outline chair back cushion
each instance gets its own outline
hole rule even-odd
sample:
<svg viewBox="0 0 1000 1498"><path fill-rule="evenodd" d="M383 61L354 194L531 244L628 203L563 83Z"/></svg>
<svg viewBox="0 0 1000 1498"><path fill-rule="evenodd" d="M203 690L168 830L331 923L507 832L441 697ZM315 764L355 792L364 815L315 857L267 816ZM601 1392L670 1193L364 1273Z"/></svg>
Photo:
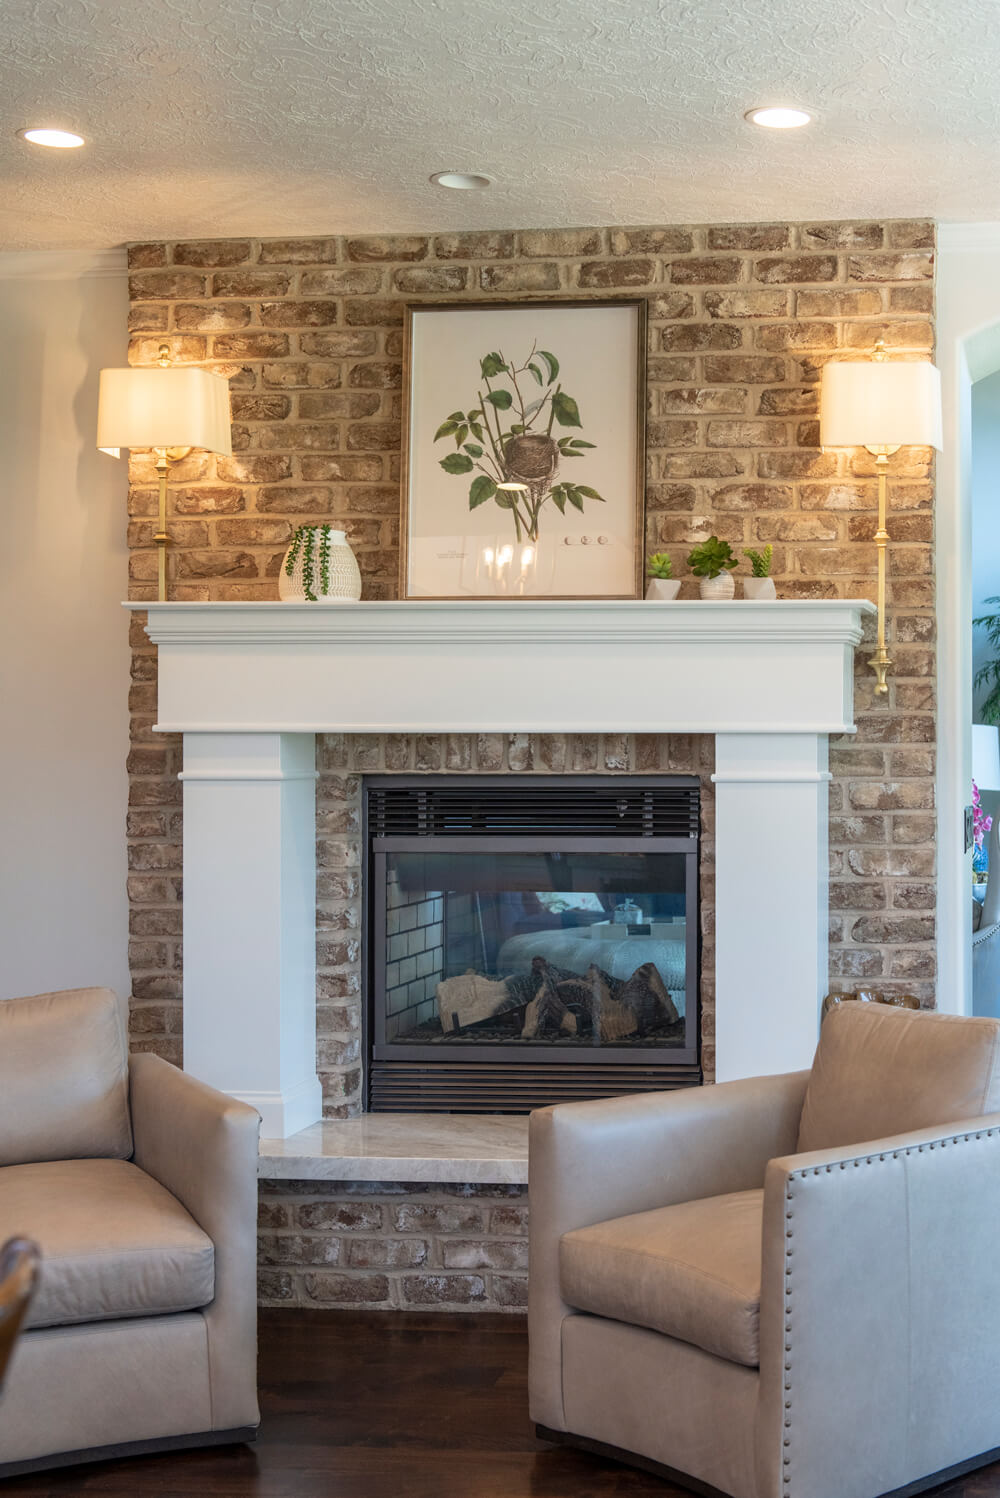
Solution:
<svg viewBox="0 0 1000 1498"><path fill-rule="evenodd" d="M833 1007L824 1021L804 1101L797 1148L799 1152L845 1146L1000 1111L1000 1020L964 1017L855 1001Z"/></svg>
<svg viewBox="0 0 1000 1498"><path fill-rule="evenodd" d="M90 988L52 993L0 1002L0 1166L67 1159L100 1157L129 1158L133 1149L128 1104L128 1058L124 1021L116 995L107 988Z"/></svg>

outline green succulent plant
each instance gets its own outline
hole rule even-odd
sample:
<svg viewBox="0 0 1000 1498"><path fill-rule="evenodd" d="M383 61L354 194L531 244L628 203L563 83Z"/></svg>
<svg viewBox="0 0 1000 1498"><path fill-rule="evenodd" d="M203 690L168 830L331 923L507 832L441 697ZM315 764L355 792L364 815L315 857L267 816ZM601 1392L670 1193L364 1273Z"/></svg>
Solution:
<svg viewBox="0 0 1000 1498"><path fill-rule="evenodd" d="M668 553L656 552L649 556L647 566L647 575L653 578L668 580L672 578L672 562Z"/></svg>
<svg viewBox="0 0 1000 1498"><path fill-rule="evenodd" d="M751 562L752 575L756 578L769 578L773 552L773 546L769 542L760 552L751 548L743 548L743 555Z"/></svg>
<svg viewBox="0 0 1000 1498"><path fill-rule="evenodd" d="M329 570L332 528L328 525L314 526L302 525L295 530L284 564L286 575L292 578L300 552L303 558L303 590L307 601L317 602L320 591L325 596L329 589ZM315 542L317 531L319 535L319 549L317 557Z"/></svg>
<svg viewBox="0 0 1000 1498"><path fill-rule="evenodd" d="M688 565L695 576L713 579L721 575L723 571L734 570L739 564L729 543L713 535L692 549L687 559Z"/></svg>

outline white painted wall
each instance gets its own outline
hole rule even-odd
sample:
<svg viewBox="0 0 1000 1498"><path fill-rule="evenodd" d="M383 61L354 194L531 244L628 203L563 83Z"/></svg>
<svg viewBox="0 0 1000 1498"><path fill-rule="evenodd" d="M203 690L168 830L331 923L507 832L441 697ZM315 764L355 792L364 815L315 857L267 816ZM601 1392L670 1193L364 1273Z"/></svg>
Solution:
<svg viewBox="0 0 1000 1498"><path fill-rule="evenodd" d="M125 363L128 307L124 257L52 253L0 254L0 999L63 987L106 983L127 995L126 780L129 668L128 617L119 602L127 596L126 467L98 453L94 445L98 372L103 365Z"/></svg>

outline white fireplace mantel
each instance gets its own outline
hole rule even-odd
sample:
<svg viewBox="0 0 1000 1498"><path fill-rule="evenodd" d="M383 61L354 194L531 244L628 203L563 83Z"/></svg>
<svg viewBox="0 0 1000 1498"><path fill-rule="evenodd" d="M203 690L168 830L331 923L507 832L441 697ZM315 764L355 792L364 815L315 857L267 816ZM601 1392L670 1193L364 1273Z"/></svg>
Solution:
<svg viewBox="0 0 1000 1498"><path fill-rule="evenodd" d="M808 1066L815 1040L827 962L827 735L853 731L853 658L869 603L862 601L689 602L466 601L367 602L334 606L283 603L127 604L148 614L147 632L159 652L158 730L184 734L184 1059L186 1069L260 1108L266 1136L284 1137L321 1117L315 1067L315 734L319 732L508 732L713 733L716 737L715 883L717 1076L721 1080Z"/></svg>

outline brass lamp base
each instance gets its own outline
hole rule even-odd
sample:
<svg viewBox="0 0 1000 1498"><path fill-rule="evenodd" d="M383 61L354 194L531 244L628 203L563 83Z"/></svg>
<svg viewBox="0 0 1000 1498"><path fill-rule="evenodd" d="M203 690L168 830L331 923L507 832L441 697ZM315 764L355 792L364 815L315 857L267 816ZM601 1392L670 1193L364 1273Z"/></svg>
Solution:
<svg viewBox="0 0 1000 1498"><path fill-rule="evenodd" d="M878 473L878 523L874 538L877 549L878 581L877 586L877 647L869 662L877 677L876 695L888 694L887 675L893 664L886 647L885 633L886 615L886 581L887 547L890 538L886 527L887 489L887 470L889 457L900 449L896 446L870 447L866 449L875 456Z"/></svg>
<svg viewBox="0 0 1000 1498"><path fill-rule="evenodd" d="M189 447L154 448L156 455L156 467L159 477L158 529L153 538L158 549L158 601L162 602L167 600L166 564L166 549L170 541L167 529L167 487L170 465L183 459L193 450Z"/></svg>

